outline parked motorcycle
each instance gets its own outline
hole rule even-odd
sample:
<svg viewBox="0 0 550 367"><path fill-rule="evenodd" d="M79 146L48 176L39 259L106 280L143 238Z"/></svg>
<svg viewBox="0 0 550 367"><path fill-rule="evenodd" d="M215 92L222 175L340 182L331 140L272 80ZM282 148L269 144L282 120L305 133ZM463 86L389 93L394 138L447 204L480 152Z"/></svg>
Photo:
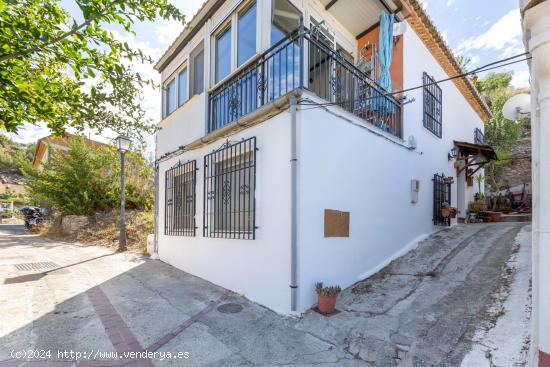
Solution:
<svg viewBox="0 0 550 367"><path fill-rule="evenodd" d="M24 207L20 210L23 215L24 219L24 225L28 230L32 230L36 228L44 219L44 211L42 208L33 206Z"/></svg>

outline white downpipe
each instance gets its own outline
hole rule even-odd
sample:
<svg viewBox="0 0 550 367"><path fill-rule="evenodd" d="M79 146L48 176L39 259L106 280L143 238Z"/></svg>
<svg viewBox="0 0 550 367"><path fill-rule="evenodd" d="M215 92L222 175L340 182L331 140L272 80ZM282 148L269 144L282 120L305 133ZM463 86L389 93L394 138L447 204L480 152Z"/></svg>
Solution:
<svg viewBox="0 0 550 367"><path fill-rule="evenodd" d="M293 312L297 310L298 287L297 260L298 253L297 244L297 115L297 99L295 96L291 96L290 101L291 123L290 129L291 131L291 150L290 154L291 176L291 257L291 275L290 279L291 297L291 311Z"/></svg>

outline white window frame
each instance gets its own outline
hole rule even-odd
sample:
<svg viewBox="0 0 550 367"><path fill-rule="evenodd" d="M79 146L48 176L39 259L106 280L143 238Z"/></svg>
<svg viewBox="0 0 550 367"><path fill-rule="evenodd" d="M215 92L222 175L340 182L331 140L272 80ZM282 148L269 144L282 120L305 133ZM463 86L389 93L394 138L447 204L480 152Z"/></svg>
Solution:
<svg viewBox="0 0 550 367"><path fill-rule="evenodd" d="M244 68L258 55L261 48L262 33L264 29L261 23L263 8L261 4L265 3L260 0L250 0L240 4L232 11L230 15L218 25L210 35L210 76L210 89L214 89L215 87L231 77L237 70ZM248 10L255 2L256 6L256 52L246 61L242 65L238 66L238 22L239 16ZM231 42L230 71L228 75L216 82L216 42L218 37L226 31L228 27L231 27Z"/></svg>

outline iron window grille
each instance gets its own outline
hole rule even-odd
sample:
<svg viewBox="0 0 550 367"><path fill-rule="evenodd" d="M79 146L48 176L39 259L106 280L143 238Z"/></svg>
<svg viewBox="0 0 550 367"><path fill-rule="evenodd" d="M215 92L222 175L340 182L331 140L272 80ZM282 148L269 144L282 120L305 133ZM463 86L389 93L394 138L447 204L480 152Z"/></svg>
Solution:
<svg viewBox="0 0 550 367"><path fill-rule="evenodd" d="M442 137L442 91L436 82L434 78L430 77L425 71L423 74L423 126L435 135L440 138Z"/></svg>
<svg viewBox="0 0 550 367"><path fill-rule="evenodd" d="M196 160L185 163L180 162L165 172L165 235L176 236L196 236L196 228L195 218L196 210Z"/></svg>
<svg viewBox="0 0 550 367"><path fill-rule="evenodd" d="M474 133L474 143L477 144L484 144L484 135L480 128L475 128Z"/></svg>
<svg viewBox="0 0 550 367"><path fill-rule="evenodd" d="M446 218L442 216L441 212L442 204L445 203L451 204L451 184L447 182L444 173L440 174L434 174L433 180L433 221L434 225L450 226L450 218Z"/></svg>
<svg viewBox="0 0 550 367"><path fill-rule="evenodd" d="M255 217L256 158L256 138L254 137L232 144L228 141L218 149L204 157L204 200L203 221L204 225L203 232L204 237L239 239L255 239L255 232L256 228Z"/></svg>

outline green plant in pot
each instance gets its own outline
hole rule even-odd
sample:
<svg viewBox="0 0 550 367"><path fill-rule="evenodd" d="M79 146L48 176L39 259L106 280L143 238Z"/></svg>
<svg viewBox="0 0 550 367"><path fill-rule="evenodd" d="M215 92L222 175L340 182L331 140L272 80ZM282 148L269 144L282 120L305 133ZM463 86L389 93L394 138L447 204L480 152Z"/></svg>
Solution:
<svg viewBox="0 0 550 367"><path fill-rule="evenodd" d="M336 305L336 301L337 297L341 291L340 286L330 286L324 287L322 282L317 282L315 286L318 299L318 308L319 312L326 315L334 313Z"/></svg>

